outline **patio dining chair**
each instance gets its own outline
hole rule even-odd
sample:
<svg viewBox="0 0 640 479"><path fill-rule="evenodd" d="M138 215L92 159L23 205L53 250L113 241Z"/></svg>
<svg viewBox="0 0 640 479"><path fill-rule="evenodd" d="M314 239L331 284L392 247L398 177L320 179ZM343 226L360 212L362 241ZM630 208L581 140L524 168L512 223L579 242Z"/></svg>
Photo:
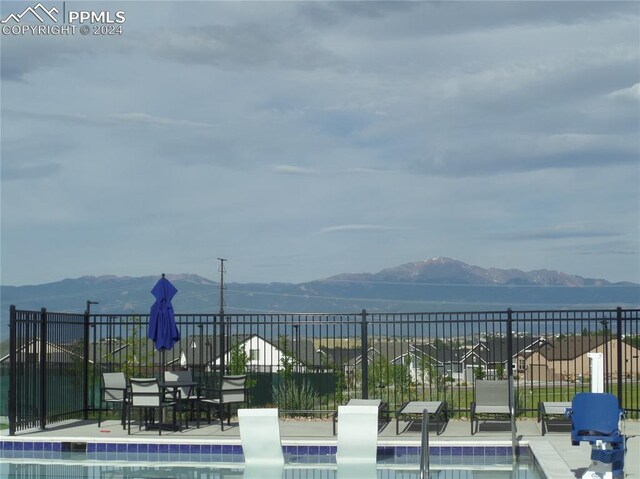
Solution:
<svg viewBox="0 0 640 479"><path fill-rule="evenodd" d="M188 427L189 416L193 417L195 411L196 424L199 428L199 411L201 407L200 402L203 398L200 393L197 383L193 379L192 371L188 370L180 370L176 371L165 371L164 376L164 380L166 384L174 383L179 385L172 389L177 392L177 398L178 402L177 407L178 410L185 413L185 426Z"/></svg>
<svg viewBox="0 0 640 479"><path fill-rule="evenodd" d="M98 425L100 428L102 421L102 417L103 405L108 410L110 406L119 408L121 415L121 422L123 429L126 429L125 419L126 415L127 400L127 386L125 374L122 372L116 372L112 373L102 373L102 382L100 396L100 404L98 410Z"/></svg>
<svg viewBox="0 0 640 479"><path fill-rule="evenodd" d="M221 424L221 430L224 430L225 407L227 416L227 424L230 425L231 413L231 409L232 405L248 404L249 400L248 393L246 386L247 375L227 375L222 378L221 388L212 390L212 395L217 396L213 398L205 397L200 399L200 403L205 405L208 410L208 422L211 423L211 407L217 407ZM208 391L203 388L202 392Z"/></svg>
<svg viewBox="0 0 640 479"><path fill-rule="evenodd" d="M162 434L163 425L163 414L165 409L171 408L173 413L173 419L172 428L176 429L176 412L177 400L168 400L163 393L156 378L130 378L130 402L127 408L128 416L128 434L131 434L131 416L134 409L140 409L140 417L139 428L144 423L147 428L152 424L157 427L160 435ZM156 412L158 413L157 417L158 423L154 421Z"/></svg>
<svg viewBox="0 0 640 479"><path fill-rule="evenodd" d="M477 380L475 384L474 395L474 400L471 405L471 435L475 434L479 428L479 424L480 416L490 416L494 418L506 416L511 419L511 413L509 393L509 381L503 380Z"/></svg>

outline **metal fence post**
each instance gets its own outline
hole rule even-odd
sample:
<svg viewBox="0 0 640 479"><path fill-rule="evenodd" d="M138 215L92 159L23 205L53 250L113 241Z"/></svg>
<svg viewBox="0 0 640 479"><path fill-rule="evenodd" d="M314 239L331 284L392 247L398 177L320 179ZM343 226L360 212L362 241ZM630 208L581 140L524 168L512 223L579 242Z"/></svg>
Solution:
<svg viewBox="0 0 640 479"><path fill-rule="evenodd" d="M623 394L622 390L623 376L623 369L622 350L623 346L622 337L622 322L623 316L621 307L617 307L616 328L617 329L616 333L617 353L616 351L617 361L617 393L618 397L619 407L621 410L623 407Z"/></svg>
<svg viewBox="0 0 640 479"><path fill-rule="evenodd" d="M89 341L90 343L89 334L89 324L90 320L89 301L87 301L87 308L84 315L83 344L83 386L83 419L88 420L89 400Z"/></svg>
<svg viewBox="0 0 640 479"><path fill-rule="evenodd" d="M515 394L515 387L513 373L513 325L512 310L510 307L507 311L507 351L508 361L507 366L508 376L509 404L511 420L512 450L512 455L515 461L519 452L516 435L516 424L515 417L516 413Z"/></svg>
<svg viewBox="0 0 640 479"><path fill-rule="evenodd" d="M364 308L361 313L361 351L362 385L362 399L368 399L368 340L367 317L367 313Z"/></svg>
<svg viewBox="0 0 640 479"><path fill-rule="evenodd" d="M507 364L507 368L508 378L513 379L513 321L512 316L513 312L510 307L507 311L507 355L509 359Z"/></svg>
<svg viewBox="0 0 640 479"><path fill-rule="evenodd" d="M47 335L47 310L43 307L41 310L41 319L40 350L39 355L40 383L40 429L45 429L46 423L46 417L47 407L46 403L47 395L47 343L48 340Z"/></svg>
<svg viewBox="0 0 640 479"><path fill-rule="evenodd" d="M16 330L17 326L16 313L16 309L15 305L10 305L10 340L9 363L9 386L8 397L9 435L14 437L16 430L16 418L17 414L16 407L16 394L17 380L16 375L17 359Z"/></svg>
<svg viewBox="0 0 640 479"><path fill-rule="evenodd" d="M220 345L221 349L220 360L220 369L221 373L220 378L220 389L222 389L222 385L223 377L226 372L225 356L227 351L226 350L225 324L224 301L224 288L225 290L224 281L224 262L227 260L223 258L217 258L220 262L220 295L219 304L220 308L219 312L220 316Z"/></svg>

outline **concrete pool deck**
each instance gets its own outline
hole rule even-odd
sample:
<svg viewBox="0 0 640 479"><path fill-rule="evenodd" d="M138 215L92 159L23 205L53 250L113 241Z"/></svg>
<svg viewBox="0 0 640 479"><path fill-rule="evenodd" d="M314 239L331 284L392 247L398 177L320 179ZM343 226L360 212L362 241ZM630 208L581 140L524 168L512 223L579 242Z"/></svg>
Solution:
<svg viewBox="0 0 640 479"><path fill-rule="evenodd" d="M2 430L2 441L101 442L131 443L140 442L194 444L240 444L239 430L236 418L221 432L219 422L197 428L193 427L180 431L165 431L160 435L155 431L138 430L137 426L132 425L132 435L127 435L117 420L106 420L99 428L96 421L70 421L49 426L46 430L23 431L14 436L8 436L8 430ZM590 460L590 447L586 444L571 446L569 424L550 425L549 430L545 436L541 435L540 424L533 420L522 420L517 422L517 437L520 442L529 446L548 474L558 470L549 478L581 477ZM434 425L430 426L430 446L463 445L511 445L511 433L507 422L495 422L481 423L478 434L470 436L470 422L462 420L450 420L440 435L436 434ZM282 443L288 445L303 444L336 445L336 437L332 433L332 420L282 419L280 424ZM379 446L420 445L420 425L400 422L400 434L396 435L395 421L391 421L380 428L378 439ZM624 422L627 439L627 451L625 463L625 478L640 479L640 422L628 420Z"/></svg>

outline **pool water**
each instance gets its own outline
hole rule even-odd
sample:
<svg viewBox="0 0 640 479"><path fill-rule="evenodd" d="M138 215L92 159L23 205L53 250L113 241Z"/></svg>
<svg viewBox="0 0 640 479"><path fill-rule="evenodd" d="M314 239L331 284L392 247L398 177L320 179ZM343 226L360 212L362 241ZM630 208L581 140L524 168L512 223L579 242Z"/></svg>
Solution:
<svg viewBox="0 0 640 479"><path fill-rule="evenodd" d="M253 479L407 479L418 479L420 475L417 468L385 468L377 467L373 470L344 471L339 468L324 468L318 465L311 468L288 468L275 472L245 470L243 467L189 466L110 466L105 465L79 466L67 465L3 463L0 467L0 476L6 479L47 479L51 478L78 479L224 479L234 478ZM540 476L526 466L519 465L513 468L505 469L482 468L476 469L435 469L430 471L428 479L472 479L476 478L493 479L540 479Z"/></svg>
<svg viewBox="0 0 640 479"><path fill-rule="evenodd" d="M117 458L102 457L98 460L88 459L86 455L70 453L55 459L20 457L3 457L0 461L0 477L6 479L48 479L52 478L67 479L227 479L231 478L244 479L419 479L419 457L412 456L380 458L377 465L339 466L335 465L335 456L321 455L290 456L284 469L276 468L243 466L241 455L228 455L222 463L214 464L199 461L200 457L194 457L195 462L172 461L170 457L162 457L156 462L131 462ZM544 479L526 455L515 464L509 455L490 465L484 458L440 455L431 459L430 479Z"/></svg>

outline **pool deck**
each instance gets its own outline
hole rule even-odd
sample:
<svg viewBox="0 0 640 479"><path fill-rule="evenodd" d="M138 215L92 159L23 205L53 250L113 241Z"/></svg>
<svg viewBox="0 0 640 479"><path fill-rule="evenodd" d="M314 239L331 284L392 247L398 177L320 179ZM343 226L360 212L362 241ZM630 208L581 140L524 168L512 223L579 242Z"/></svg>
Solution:
<svg viewBox="0 0 640 479"><path fill-rule="evenodd" d="M236 418L221 432L219 423L177 431L165 431L159 436L156 431L139 430L133 424L131 436L124 431L117 420L106 420L99 428L96 421L72 421L53 425L44 430L23 431L12 437L7 435L7 430L2 430L2 440L73 442L146 442L194 444L240 444L239 430ZM517 437L520 442L529 446L552 479L581 477L590 460L590 447L586 444L571 446L569 424L550 425L546 436L541 435L540 424L533 420L517 421ZM435 425L430 426L430 446L457 445L511 445L511 435L508 422L481 422L479 432L471 437L469 421L450 420L440 435L436 434ZM336 437L332 433L332 420L282 419L280 423L282 443L288 445L303 444L336 445ZM378 439L379 446L420 445L420 424L413 425L400 421L400 433L396 435L395 419L380 428ZM625 434L627 438L627 451L625 463L625 478L640 479L640 421L626 420L625 425Z"/></svg>

